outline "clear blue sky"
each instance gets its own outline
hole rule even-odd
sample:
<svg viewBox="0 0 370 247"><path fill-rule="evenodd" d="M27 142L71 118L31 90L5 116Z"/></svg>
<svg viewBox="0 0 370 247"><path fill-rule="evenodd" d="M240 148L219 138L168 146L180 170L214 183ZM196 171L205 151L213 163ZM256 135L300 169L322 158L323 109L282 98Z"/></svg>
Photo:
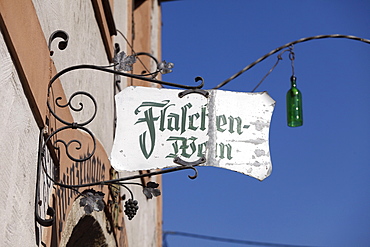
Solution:
<svg viewBox="0 0 370 247"><path fill-rule="evenodd" d="M190 180L191 170L163 175L164 230L184 232L244 240L314 246L370 246L370 45L356 41L340 39L324 39L295 45L295 71L298 87L303 94L304 126L297 128L286 127L285 96L290 86L291 67L287 54L275 70L257 90L266 91L277 101L270 129L270 147L273 171L270 177L261 182L251 177L227 170L210 167L200 167L198 179ZM191 85L196 76L203 76L206 89L212 88L263 55L280 46L300 38L322 34L348 34L370 39L370 0L296 1L198 0L182 0L163 3L163 59L175 63L174 73L163 76L163 80ZM221 89L222 90L250 92L276 61L277 57L273 55ZM166 238L169 247L205 247L244 246L239 244L217 242L171 235Z"/></svg>

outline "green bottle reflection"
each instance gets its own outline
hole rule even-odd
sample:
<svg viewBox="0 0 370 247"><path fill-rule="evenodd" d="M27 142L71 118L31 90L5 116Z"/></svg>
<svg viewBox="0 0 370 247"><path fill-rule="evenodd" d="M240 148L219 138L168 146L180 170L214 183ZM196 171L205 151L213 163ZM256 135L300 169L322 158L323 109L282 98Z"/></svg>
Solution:
<svg viewBox="0 0 370 247"><path fill-rule="evenodd" d="M298 127L303 125L302 103L302 95L301 93L296 86L296 78L293 74L293 76L291 76L291 87L286 96L287 112L287 122L288 126L293 127Z"/></svg>

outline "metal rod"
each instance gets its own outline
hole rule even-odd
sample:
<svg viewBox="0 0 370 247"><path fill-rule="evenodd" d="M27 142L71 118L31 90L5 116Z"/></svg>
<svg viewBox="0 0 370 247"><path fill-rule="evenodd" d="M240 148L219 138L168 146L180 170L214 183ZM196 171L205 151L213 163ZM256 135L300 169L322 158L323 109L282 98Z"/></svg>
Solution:
<svg viewBox="0 0 370 247"><path fill-rule="evenodd" d="M248 65L240 71L235 74L229 78L219 84L215 87L212 89L218 89L224 86L232 80L236 78L245 72L253 67L260 62L264 60L268 57L278 52L283 49L288 47L292 45L308 41L316 39L335 38L343 38L360 41L365 43L370 44L370 40L362 38L356 36L348 35L336 34L332 34L330 35L321 35L303 38L300 39L286 44L282 46L277 48L266 54L252 63Z"/></svg>
<svg viewBox="0 0 370 247"><path fill-rule="evenodd" d="M195 166L181 166L162 170L149 173L135 175L122 178L115 179L98 182L89 183L78 185L68 185L57 182L54 183L57 185L67 188L77 188L94 186L99 185L106 185L118 183L124 181L136 179L140 178L153 176L182 170L189 169L196 169L193 167L198 165L193 165Z"/></svg>
<svg viewBox="0 0 370 247"><path fill-rule="evenodd" d="M114 70L99 66L86 64L81 64L83 65L77 65L66 68L59 72L50 80L49 84L49 88L50 88L56 79L57 79L64 74L65 74L71 71L82 69L89 69L101 71L109 73L128 77L145 81L149 82L156 83L163 85L176 87L180 88L189 89L201 88L203 85L203 83L200 84L195 86L184 85L175 83L167 82L159 80L149 78L138 75L126 73Z"/></svg>
<svg viewBox="0 0 370 247"><path fill-rule="evenodd" d="M49 205L46 214L50 216L50 218L48 219L44 219L40 216L38 207L42 205L39 204L43 203L40 199L40 190L41 172L41 168L43 148L41 148L43 145L43 129L40 129L39 140L39 150L38 155L37 174L36 187L35 198L35 212L34 210L35 220L41 225L47 227L52 225L54 221L55 217L55 210L51 207Z"/></svg>

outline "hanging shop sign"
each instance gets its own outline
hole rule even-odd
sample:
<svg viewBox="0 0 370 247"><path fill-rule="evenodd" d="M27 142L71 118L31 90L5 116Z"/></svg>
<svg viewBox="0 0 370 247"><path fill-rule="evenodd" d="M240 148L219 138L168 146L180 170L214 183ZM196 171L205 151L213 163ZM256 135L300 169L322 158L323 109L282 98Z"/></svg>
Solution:
<svg viewBox="0 0 370 247"><path fill-rule="evenodd" d="M179 99L178 93L182 90L139 87L129 87L116 95L117 119L116 133L111 156L111 165L118 171L130 171L145 170L178 166L172 161L177 157L189 162L195 161L201 157L206 157L206 163L202 165L224 168L242 173L253 177L262 180L269 176L272 168L269 149L269 128L275 102L266 92L256 93L247 93L216 90L209 90L209 97L194 93Z"/></svg>

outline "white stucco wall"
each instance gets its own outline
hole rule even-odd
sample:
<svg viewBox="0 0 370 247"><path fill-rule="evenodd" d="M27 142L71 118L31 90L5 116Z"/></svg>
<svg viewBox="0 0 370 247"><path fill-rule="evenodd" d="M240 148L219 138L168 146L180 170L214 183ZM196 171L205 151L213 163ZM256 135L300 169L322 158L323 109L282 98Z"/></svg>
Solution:
<svg viewBox="0 0 370 247"><path fill-rule="evenodd" d="M33 0L35 6L46 38L47 40L52 32L59 29L66 31L69 35L70 39L67 49L63 51L58 51L56 47L57 42L55 42L53 48L55 51L53 58L58 71L69 66L79 64L86 64L107 65L108 63L104 47L94 14L90 1L78 1L70 0L66 1L52 0L46 2L42 0ZM110 153L113 139L113 134L114 100L113 95L114 84L112 75L94 71L77 71L62 77L62 81L66 94L70 94L77 90L83 90L91 93L95 98L98 104L98 114L95 119L89 126L96 136L103 144L108 154ZM142 192L142 188L137 186L132 186L135 197L139 202L140 208L138 213L132 221L127 220L125 215L125 224L129 246L134 247L136 246L141 247L159 246L156 240L158 228L156 228L157 220L157 203L155 199L151 200L147 200ZM129 2L126 0L115 1L113 8L116 27L127 37L127 33L131 24L127 22L130 13L129 8ZM155 56L159 55L158 50L158 44L157 39L161 36L156 27L160 17L156 2L153 9L153 16L151 24L152 30L151 35L153 40L150 51L144 52L152 52ZM126 53L131 54L131 51L128 51L126 42L121 35L117 35L114 39ZM121 79L121 86L125 87L127 79L123 77ZM122 193L125 193L129 198L129 193L122 188ZM75 120L83 119L75 115ZM121 176L126 176L131 174L126 173ZM153 69L156 69L153 63Z"/></svg>
<svg viewBox="0 0 370 247"><path fill-rule="evenodd" d="M128 23L129 11L130 6L129 5L128 0L123 0L119 1L114 1L113 12L116 27L117 31L117 36L114 36L113 39L114 43L118 43L122 52L123 50L126 54L131 55L131 51L126 47L128 47L124 37L120 34L122 33L127 39L128 35L127 36L128 32L130 23ZM127 87L127 83L128 79L124 77L121 77L121 82L120 84L121 88Z"/></svg>
<svg viewBox="0 0 370 247"><path fill-rule="evenodd" d="M7 47L4 42L3 36L0 32L0 123L1 128L0 135L0 179L1 183L0 194L1 201L0 214L0 246L36 246L34 213L34 201L37 165L38 141L39 131L23 91L23 89L9 53Z"/></svg>
<svg viewBox="0 0 370 247"><path fill-rule="evenodd" d="M132 191L139 204L139 209L136 216L132 220L128 220L125 215L125 224L128 242L130 247L155 247L163 245L157 242L157 232L162 230L157 227L157 222L162 220L157 218L158 216L157 200L162 200L160 197L147 200L145 196L142 192L142 187L133 185L132 186L128 186ZM153 54L156 58L160 59L158 49L159 45L159 41L161 34L157 27L160 17L160 13L157 1L153 1L152 15L150 24L151 28L151 51L140 51L136 50L135 52L148 52ZM116 1L114 7L114 17L116 21L116 27L127 37L129 37L128 32L129 29L127 25L131 25L132 24L123 22L124 18L128 18L128 13L126 9L128 5L128 0ZM133 51L127 50L127 43L119 34L114 40L120 44L121 50L124 50L127 54L131 55ZM130 176L136 174L135 172L121 172L120 177ZM130 198L130 193L123 188L121 190L122 194L125 194L127 199ZM121 85L123 89L127 80L123 76L121 79ZM153 61L151 64L151 70L156 71L156 66ZM130 182L142 183L140 179L129 181ZM151 181L157 182L157 177L151 177ZM159 86L153 83L152 83L153 88Z"/></svg>
<svg viewBox="0 0 370 247"><path fill-rule="evenodd" d="M63 231L61 241L59 247L66 247L70 238L73 233L74 228L85 215L86 215L83 208L79 206L81 198L79 198L73 203L71 211L67 218L66 223L65 230ZM114 238L114 235L111 231L110 234L107 229L108 222L103 211L98 212L94 211L90 216L94 218L95 222L95 224L99 224L99 226L101 229L103 235L104 235L106 243L109 247L117 247L116 242Z"/></svg>
<svg viewBox="0 0 370 247"><path fill-rule="evenodd" d="M91 1L59 0L33 0L34 5L40 21L41 26L47 41L52 33L57 30L62 30L68 33L69 37L69 43L66 49L62 51L58 50L57 46L60 39L56 39L53 43L52 48L55 52L52 58L58 71L74 65L82 64L109 65L103 42L101 36L94 13ZM94 120L88 126L103 145L109 155L113 143L114 95L114 88L113 75L98 71L88 70L77 70L63 75L61 79L67 97L77 91L85 91L91 94L97 102L98 106L98 111ZM82 122L92 115L91 101L85 97L80 96L75 99L76 106L81 101L85 105L84 110L79 113L72 113L76 122Z"/></svg>
<svg viewBox="0 0 370 247"><path fill-rule="evenodd" d="M39 130L36 124L7 48L0 32L0 95L1 99L0 104L0 146L0 180L2 184L0 191L0 197L3 203L0 209L0 246L36 246L34 208ZM52 47L55 52L53 58L56 67L58 71L73 65L84 64L107 65L108 61L92 6L91 1L61 0L33 0L46 41L51 33L60 29L65 31L69 34L70 40L67 49L63 51L57 49L58 40L55 40ZM67 96L78 90L86 91L92 94L98 103L98 112L94 121L88 126L103 145L109 156L113 142L114 128L114 88L113 75L90 70L72 72L62 77L61 80ZM132 221L126 220L126 230L130 247L142 247L159 246L156 241L157 233L157 200L146 200L141 187L133 186L132 188L136 199L139 203L140 208L138 213ZM114 12L117 28L125 34L129 31L127 21L129 13L127 0L115 0ZM85 100L86 105L82 114L73 114L76 122L81 121L91 114L91 108ZM120 43L122 50L126 48L125 42L121 37L115 40ZM157 44L152 44L152 52L156 52ZM161 34L153 32L152 36L156 38ZM129 197L129 193L122 188L123 193ZM123 86L126 78L122 78Z"/></svg>
<svg viewBox="0 0 370 247"><path fill-rule="evenodd" d="M161 200L160 197L147 200L145 196L142 192L142 187L132 185L134 186L128 186L132 191L135 197L138 202L139 209L136 216L132 220L128 220L125 216L125 222L126 230L128 238L129 247L154 247L161 246L161 243L157 244L157 234L161 229L157 228L157 203L156 199ZM122 189L122 193L126 195L126 198L130 198L130 194L124 189ZM155 182L157 181L157 177L153 177L149 180ZM125 173L120 175L126 176L131 174L130 173ZM131 181L140 183L140 179Z"/></svg>

